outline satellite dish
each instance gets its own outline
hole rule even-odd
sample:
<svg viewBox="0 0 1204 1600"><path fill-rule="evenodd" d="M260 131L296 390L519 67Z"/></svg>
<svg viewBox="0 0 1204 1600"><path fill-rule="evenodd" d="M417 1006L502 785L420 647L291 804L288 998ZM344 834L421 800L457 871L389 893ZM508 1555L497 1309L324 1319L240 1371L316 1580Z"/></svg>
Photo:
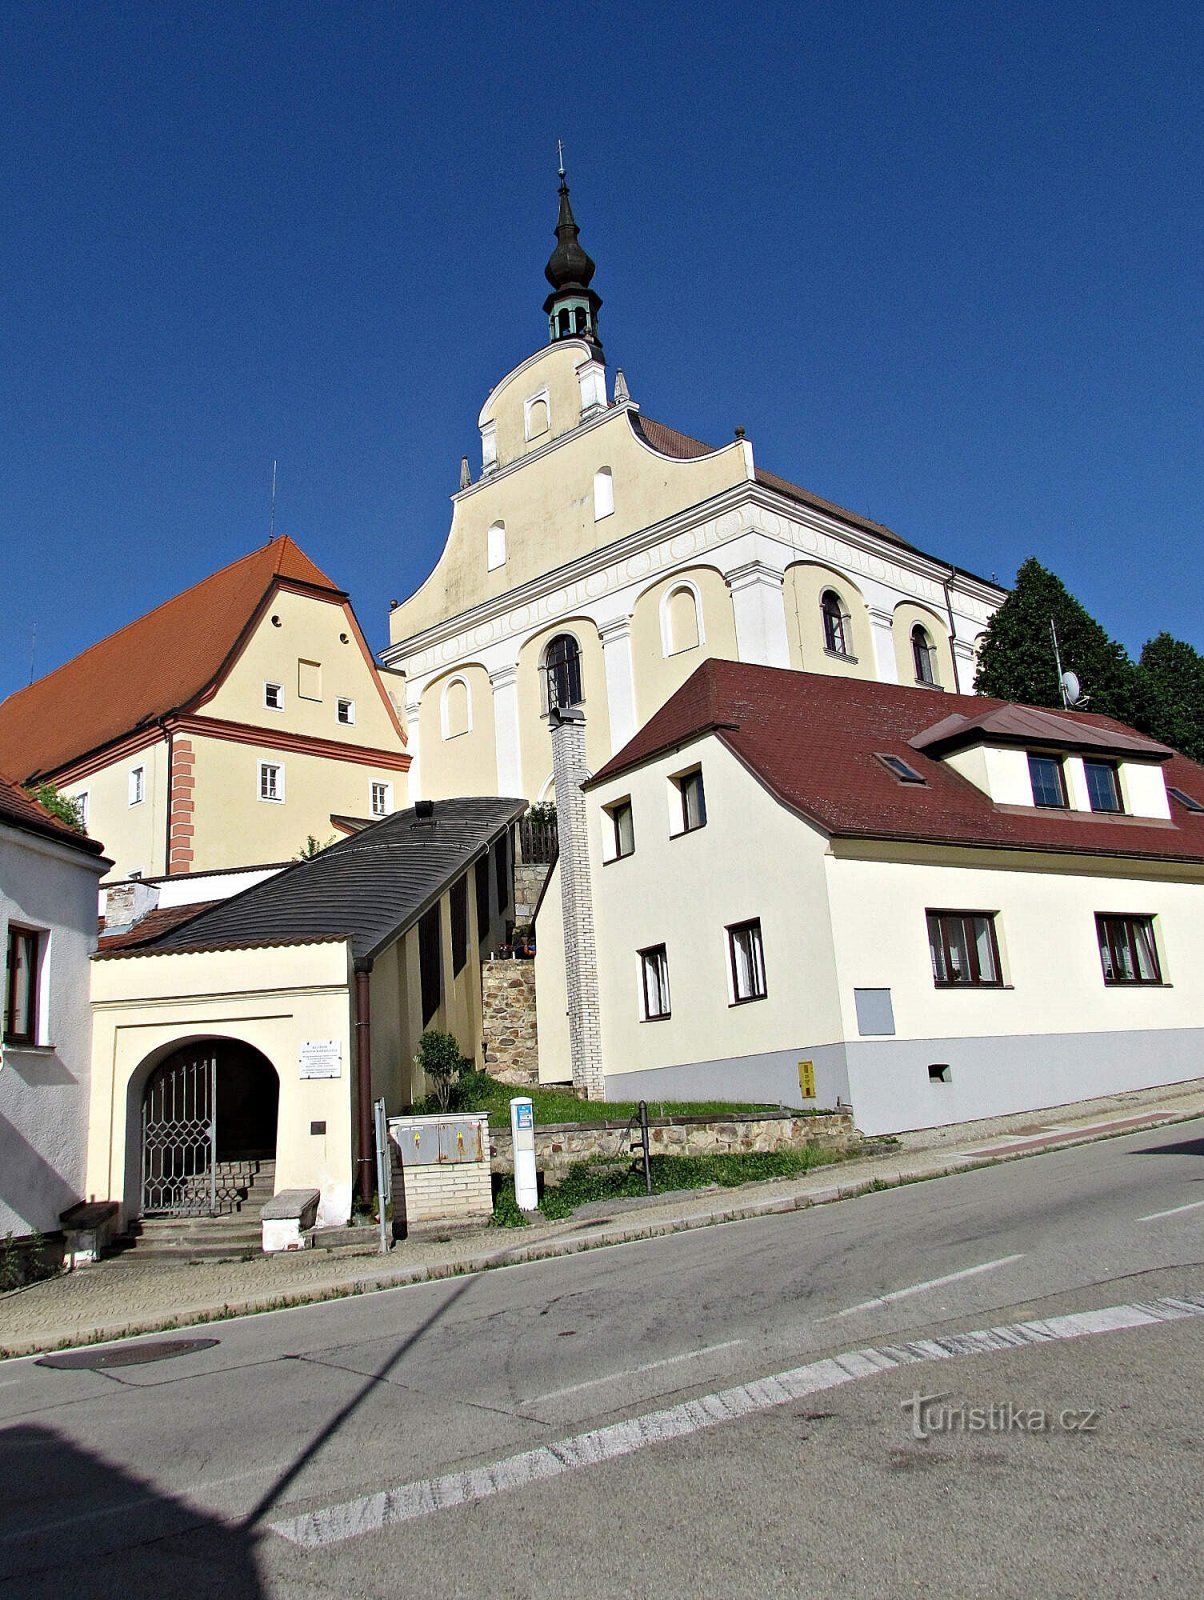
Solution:
<svg viewBox="0 0 1204 1600"><path fill-rule="evenodd" d="M1064 705L1068 707L1074 707L1085 703L1086 699L1082 692L1080 680L1074 671L1068 669L1061 674L1060 684Z"/></svg>

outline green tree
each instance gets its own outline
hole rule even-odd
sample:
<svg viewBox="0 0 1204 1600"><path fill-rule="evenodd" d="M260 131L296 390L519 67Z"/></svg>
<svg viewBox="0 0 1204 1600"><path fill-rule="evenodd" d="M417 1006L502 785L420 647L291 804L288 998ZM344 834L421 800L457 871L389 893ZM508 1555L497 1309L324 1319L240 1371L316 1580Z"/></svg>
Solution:
<svg viewBox="0 0 1204 1600"><path fill-rule="evenodd" d="M29 787L27 792L55 817L77 832L84 833L85 831L77 801L61 793L51 782Z"/></svg>
<svg viewBox="0 0 1204 1600"><path fill-rule="evenodd" d="M1061 708L1062 702L1050 621L1056 626L1062 669L1072 669L1078 676L1090 710L1133 722L1138 703L1137 671L1127 653L1081 605L1054 574L1029 557L1019 569L1015 587L991 619L981 651L975 686L980 693L1025 704Z"/></svg>
<svg viewBox="0 0 1204 1600"><path fill-rule="evenodd" d="M1144 645L1137 670L1137 694L1136 725L1151 736L1204 763L1204 657L1189 644L1163 631Z"/></svg>

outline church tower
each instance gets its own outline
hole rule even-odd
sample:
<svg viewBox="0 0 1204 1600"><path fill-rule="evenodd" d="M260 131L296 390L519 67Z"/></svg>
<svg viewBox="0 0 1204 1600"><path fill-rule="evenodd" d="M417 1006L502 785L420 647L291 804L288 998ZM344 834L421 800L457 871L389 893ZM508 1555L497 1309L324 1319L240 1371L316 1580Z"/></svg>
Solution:
<svg viewBox="0 0 1204 1600"><path fill-rule="evenodd" d="M559 214L556 228L557 244L546 265L545 275L552 288L543 308L548 317L550 343L571 338L585 339L595 346L599 358L603 359L597 319L602 300L589 286L597 266L579 242L579 230L571 206L563 163L559 169Z"/></svg>

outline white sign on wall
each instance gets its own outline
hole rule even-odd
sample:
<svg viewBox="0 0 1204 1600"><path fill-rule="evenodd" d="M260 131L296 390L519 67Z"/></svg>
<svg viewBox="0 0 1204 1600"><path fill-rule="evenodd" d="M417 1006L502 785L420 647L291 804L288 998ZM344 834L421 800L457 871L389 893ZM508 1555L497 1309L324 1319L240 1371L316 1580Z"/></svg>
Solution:
<svg viewBox="0 0 1204 1600"><path fill-rule="evenodd" d="M302 1041L299 1047L299 1075L301 1079L332 1079L341 1077L341 1048L338 1040Z"/></svg>

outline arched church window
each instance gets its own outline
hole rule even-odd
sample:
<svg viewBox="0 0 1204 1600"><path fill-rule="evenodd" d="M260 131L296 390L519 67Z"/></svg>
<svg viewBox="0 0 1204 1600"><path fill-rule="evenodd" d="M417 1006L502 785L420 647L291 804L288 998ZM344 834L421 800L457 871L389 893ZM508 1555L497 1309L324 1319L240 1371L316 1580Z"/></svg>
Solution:
<svg viewBox="0 0 1204 1600"><path fill-rule="evenodd" d="M571 634L560 634L551 640L545 652L544 667L547 688L546 693L547 709L564 708L579 704L583 700L581 657L578 641Z"/></svg>
<svg viewBox="0 0 1204 1600"><path fill-rule="evenodd" d="M936 651L930 635L922 625L916 624L911 631L911 641L916 683L936 686L938 682L936 671Z"/></svg>
<svg viewBox="0 0 1204 1600"><path fill-rule="evenodd" d="M843 656L851 655L849 647L848 614L836 592L830 589L825 590L821 598L821 609L825 648L831 653Z"/></svg>
<svg viewBox="0 0 1204 1600"><path fill-rule="evenodd" d="M696 648L700 642L700 632L697 599L693 589L683 585L673 590L668 596L666 612L666 642L669 655Z"/></svg>
<svg viewBox="0 0 1204 1600"><path fill-rule="evenodd" d="M559 333L566 336L571 332L570 311L568 307L562 307L559 312L558 317Z"/></svg>
<svg viewBox="0 0 1204 1600"><path fill-rule="evenodd" d="M499 520L490 526L487 532L487 569L491 571L506 564L506 527L504 521Z"/></svg>
<svg viewBox="0 0 1204 1600"><path fill-rule="evenodd" d="M593 486L594 498L594 520L599 520L612 514L614 510L614 497L612 473L610 467L603 467L594 474Z"/></svg>
<svg viewBox="0 0 1204 1600"><path fill-rule="evenodd" d="M575 327L575 331L580 334L586 330L586 313L584 307L576 307L574 311Z"/></svg>
<svg viewBox="0 0 1204 1600"><path fill-rule="evenodd" d="M525 406L526 439L531 440L547 433L550 423L550 415L547 395L544 393L530 398Z"/></svg>
<svg viewBox="0 0 1204 1600"><path fill-rule="evenodd" d="M471 731L471 699L469 687L465 679L456 677L448 681L444 687L442 699L442 734L445 741Z"/></svg>

